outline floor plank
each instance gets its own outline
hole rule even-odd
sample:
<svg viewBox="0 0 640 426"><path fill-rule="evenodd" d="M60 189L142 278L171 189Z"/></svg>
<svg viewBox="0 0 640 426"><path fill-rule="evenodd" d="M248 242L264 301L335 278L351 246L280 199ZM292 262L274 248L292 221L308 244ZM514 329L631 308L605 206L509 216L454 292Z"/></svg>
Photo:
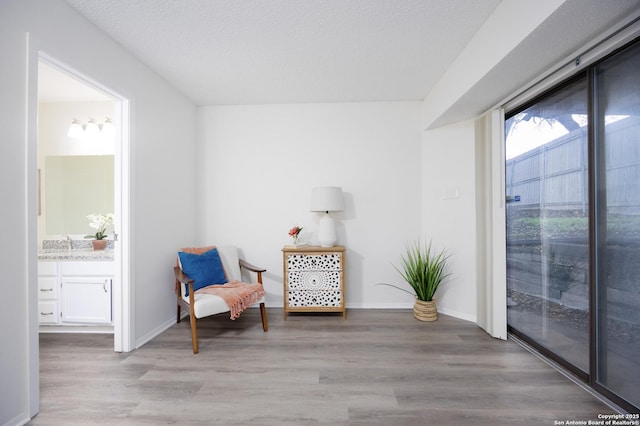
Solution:
<svg viewBox="0 0 640 426"><path fill-rule="evenodd" d="M112 352L112 335L42 334L40 340L41 411L29 424L36 425L91 425L95 424L148 425L172 424L189 425L441 425L458 424L489 425L553 425L555 420L596 420L599 413L613 413L606 405L512 341L502 341L491 338L474 324L443 315L434 324L415 321L410 310L350 310L346 321L336 314L292 314L284 321L279 309L269 309L269 333L262 332L258 309L250 309L234 322L221 315L199 321L200 354L192 355L188 319L174 326L136 351L122 354Z"/></svg>

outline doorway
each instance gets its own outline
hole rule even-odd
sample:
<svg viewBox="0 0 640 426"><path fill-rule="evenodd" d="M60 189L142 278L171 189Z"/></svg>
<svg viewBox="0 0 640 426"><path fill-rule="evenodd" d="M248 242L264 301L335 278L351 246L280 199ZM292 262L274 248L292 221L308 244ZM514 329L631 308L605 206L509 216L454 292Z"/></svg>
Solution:
<svg viewBox="0 0 640 426"><path fill-rule="evenodd" d="M86 213L113 214L113 226L108 228L110 245L113 250L113 276L109 286L102 286L110 299L111 325L69 327L70 331L84 330L88 332L113 332L114 351L125 352L132 350L130 339L130 319L127 242L128 238L128 101L96 82L75 72L57 61L41 53L38 59L38 139L37 143L38 185L38 248L43 250L43 244L67 241L71 244L90 244L84 237L92 232ZM70 124L78 124L82 133L73 135L70 130ZM97 132L91 135L88 129L95 124Z"/></svg>

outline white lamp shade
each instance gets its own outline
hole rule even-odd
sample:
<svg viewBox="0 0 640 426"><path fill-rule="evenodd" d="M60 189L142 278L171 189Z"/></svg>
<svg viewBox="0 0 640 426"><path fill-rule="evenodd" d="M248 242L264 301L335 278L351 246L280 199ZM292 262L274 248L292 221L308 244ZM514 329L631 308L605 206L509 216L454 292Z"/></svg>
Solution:
<svg viewBox="0 0 640 426"><path fill-rule="evenodd" d="M103 134L107 137L113 137L115 132L115 129L113 124L110 118L108 117L107 116L101 130Z"/></svg>
<svg viewBox="0 0 640 426"><path fill-rule="evenodd" d="M71 125L70 126L67 134L69 137L77 139L82 137L83 135L84 130L82 126L78 120L74 119Z"/></svg>
<svg viewBox="0 0 640 426"><path fill-rule="evenodd" d="M96 122L92 119L90 119L85 129L86 135L90 137L95 137L99 136L100 132L100 130Z"/></svg>
<svg viewBox="0 0 640 426"><path fill-rule="evenodd" d="M344 211L344 203L341 187L316 187L312 189L311 202L311 211L317 212Z"/></svg>

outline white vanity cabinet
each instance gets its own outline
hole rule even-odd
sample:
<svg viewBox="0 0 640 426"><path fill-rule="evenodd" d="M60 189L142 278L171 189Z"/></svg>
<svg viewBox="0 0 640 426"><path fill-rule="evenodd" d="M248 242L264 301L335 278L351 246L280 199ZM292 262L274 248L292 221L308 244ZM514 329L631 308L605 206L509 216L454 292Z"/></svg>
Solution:
<svg viewBox="0 0 640 426"><path fill-rule="evenodd" d="M61 323L88 324L112 324L112 292L113 262L60 262L60 290L59 303Z"/></svg>
<svg viewBox="0 0 640 426"><path fill-rule="evenodd" d="M58 262L39 262L38 269L38 315L40 324L56 324L59 322L58 299Z"/></svg>
<svg viewBox="0 0 640 426"><path fill-rule="evenodd" d="M74 326L95 325L112 325L112 298L113 262L105 261L66 261L48 262L40 261L39 266L39 291L40 325Z"/></svg>

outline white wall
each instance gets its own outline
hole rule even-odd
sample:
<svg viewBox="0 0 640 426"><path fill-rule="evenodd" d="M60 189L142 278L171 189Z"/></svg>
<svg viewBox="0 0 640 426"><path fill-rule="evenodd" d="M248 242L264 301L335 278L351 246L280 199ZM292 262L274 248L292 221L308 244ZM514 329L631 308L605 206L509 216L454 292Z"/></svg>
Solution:
<svg viewBox="0 0 640 426"><path fill-rule="evenodd" d="M268 306L282 306L282 246L290 243L287 231L296 224L314 232L319 214L309 212L310 193L313 186L341 186L345 194L346 211L332 214L338 223L338 243L347 247L346 261L347 307L412 307L412 297L396 289L375 285L379 282L403 283L391 265L397 263L406 243L421 237L421 132L420 120L421 102L399 102L392 103L313 104L203 107L199 111L199 193L202 198L199 213L200 244L234 244L242 249L247 260L269 269L264 277Z"/></svg>
<svg viewBox="0 0 640 426"><path fill-rule="evenodd" d="M3 297L0 302L0 318L2 342L0 350L0 424L15 424L28 418L28 399L31 391L29 377L30 360L28 355L29 335L29 327L27 306L28 294L27 288L28 270L26 229L27 225L26 200L25 116L26 104L24 66L10 67L2 66L0 73L0 125L3 135L3 143L0 143L0 198L2 202L0 209L3 222L3 236L0 240L0 267L4 273L0 285L3 294L11 294L11 297ZM3 64L15 63L23 66L26 62L26 39L24 35L5 26L3 9L0 2L0 51Z"/></svg>
<svg viewBox="0 0 640 426"><path fill-rule="evenodd" d="M0 198L2 202L2 217L5 224L0 242L0 267L5 273L0 287L6 296L0 303L0 323L4 324L0 351L0 424L21 424L37 411L38 387L36 289L37 228L35 203L36 197L36 88L37 53L41 51L130 100L131 112L130 154L131 160L131 234L123 237L130 243L132 296L136 314L132 336L134 344L141 344L174 320L175 302L171 267L175 258L175 249L196 234L195 224L180 206L195 204L194 176L196 107L144 65L59 0L3 0L0 4L0 55L3 65L0 69L0 122L3 138L0 148Z"/></svg>
<svg viewBox="0 0 640 426"><path fill-rule="evenodd" d="M439 311L454 316L472 321L476 321L476 222L475 155L475 133L473 120L424 132L421 159L423 192L421 208L422 212L422 226L425 234L432 240L433 248L438 250L447 249L450 253L450 279L440 287L436 294Z"/></svg>

